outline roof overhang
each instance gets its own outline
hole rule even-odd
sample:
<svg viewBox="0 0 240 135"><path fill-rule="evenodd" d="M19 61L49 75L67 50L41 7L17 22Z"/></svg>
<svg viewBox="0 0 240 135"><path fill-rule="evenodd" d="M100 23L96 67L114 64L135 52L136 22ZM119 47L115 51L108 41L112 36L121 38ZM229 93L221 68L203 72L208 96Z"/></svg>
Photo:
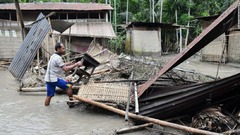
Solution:
<svg viewBox="0 0 240 135"><path fill-rule="evenodd" d="M51 23L52 29L61 33L63 33L65 31L74 24L74 23L66 21L58 20L51 20Z"/></svg>
<svg viewBox="0 0 240 135"><path fill-rule="evenodd" d="M78 22L73 25L73 26L62 33L62 35L69 35L79 37L94 37L103 38L107 38L111 39L116 37L116 36L113 30L111 23L107 22L96 22L82 23ZM69 31L70 30L72 31Z"/></svg>
<svg viewBox="0 0 240 135"><path fill-rule="evenodd" d="M105 10L105 11L109 10L113 10L113 8L108 4L90 3L68 3L60 2L52 3L48 2L46 3L20 3L20 9L23 11L43 10L58 11L62 10L75 11L101 11ZM15 4L13 3L9 3L5 4L0 4L0 10L16 10Z"/></svg>

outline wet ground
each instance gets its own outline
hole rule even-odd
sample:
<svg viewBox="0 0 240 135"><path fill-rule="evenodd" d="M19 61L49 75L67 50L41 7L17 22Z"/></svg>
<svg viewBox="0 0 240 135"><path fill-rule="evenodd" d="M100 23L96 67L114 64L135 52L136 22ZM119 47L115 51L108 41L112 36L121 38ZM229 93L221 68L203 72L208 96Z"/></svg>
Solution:
<svg viewBox="0 0 240 135"><path fill-rule="evenodd" d="M176 67L176 68L180 68L185 70L188 71L192 71L206 75L213 76L211 77L218 78L225 78L231 76L235 74L240 73L240 64L238 63L220 63L220 64L216 62L207 62L201 61L201 60L200 56L196 55L194 55L183 62ZM167 56L163 56L165 60L170 60L176 55L165 55Z"/></svg>
<svg viewBox="0 0 240 135"><path fill-rule="evenodd" d="M129 123L124 121L124 117L118 115L110 112L107 113L105 112L88 109L81 105L74 108L69 108L66 103L67 97L66 95L57 95L53 98L50 106L44 107L45 93L36 92L34 93L22 93L18 92L19 84L15 80L11 74L7 71L0 70L0 82L1 86L0 97L0 135L48 135L52 134L65 135L113 135L115 130L128 127ZM129 133L126 135L145 135L150 133L146 131L140 131L136 132Z"/></svg>

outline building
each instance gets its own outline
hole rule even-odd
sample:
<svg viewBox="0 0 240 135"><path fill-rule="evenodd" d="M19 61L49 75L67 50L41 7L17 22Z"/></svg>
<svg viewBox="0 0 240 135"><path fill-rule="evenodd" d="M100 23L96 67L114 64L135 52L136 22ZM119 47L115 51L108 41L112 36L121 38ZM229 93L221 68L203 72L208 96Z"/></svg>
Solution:
<svg viewBox="0 0 240 135"><path fill-rule="evenodd" d="M31 24L36 20L37 16L41 13L47 15L53 12L56 13L48 18L51 24L53 29L45 39L43 43L43 47L50 46L50 53L54 52L53 46L58 40L68 45L69 51L80 53L84 52L93 41L98 42L101 44L105 44L108 43L108 40L115 37L115 33L114 32L111 24L109 21L109 13L112 9L111 5L106 4L88 3L20 3L20 9L22 13L23 20L26 28L31 28ZM21 44L22 40L22 34L20 25L18 22L19 20L16 13L16 8L14 3L10 3L6 4L0 4L0 43L0 59L5 58L9 59L13 58L15 53L18 49ZM64 29L64 31L55 31L54 28L61 28L65 25L70 26L68 22L72 23L72 26L68 30Z"/></svg>
<svg viewBox="0 0 240 135"><path fill-rule="evenodd" d="M176 45L174 39L175 37L175 29L180 28L180 26L170 25L172 24L156 23L151 23L137 22L133 22L127 26L126 43L125 48L127 52L136 55L146 55L150 56L154 55L159 56L164 52L175 51L177 46ZM168 39L164 39L161 37L172 37L171 39L167 40ZM170 36L173 32L174 36Z"/></svg>
<svg viewBox="0 0 240 135"><path fill-rule="evenodd" d="M220 61L224 63L229 62L233 62L240 63L240 52L239 47L240 49L239 38L239 29L237 25L236 25L229 29L229 30L218 37L211 42L200 51L201 53L201 60L203 61L220 62ZM208 28L208 26L212 24L216 19L219 15L217 15L215 16L199 17L195 19L197 19L201 20L202 26L203 31Z"/></svg>

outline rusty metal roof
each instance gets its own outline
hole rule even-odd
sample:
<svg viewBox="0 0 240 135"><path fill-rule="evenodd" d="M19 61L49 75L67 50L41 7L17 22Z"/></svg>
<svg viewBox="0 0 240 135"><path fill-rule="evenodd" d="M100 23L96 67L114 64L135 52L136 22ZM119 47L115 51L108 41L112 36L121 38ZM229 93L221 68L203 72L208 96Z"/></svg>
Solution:
<svg viewBox="0 0 240 135"><path fill-rule="evenodd" d="M56 11L63 10L81 11L89 11L110 10L114 9L108 4L90 3L20 3L20 9L23 10L58 10ZM15 4L13 3L10 3L6 4L0 4L0 10L16 10Z"/></svg>
<svg viewBox="0 0 240 135"><path fill-rule="evenodd" d="M179 117L184 115L188 115L209 106L214 105L223 104L223 105L231 103L231 104L235 105L239 103L240 91L239 92L240 84L239 82L240 78L240 74L237 74L230 77L215 81L197 84L192 84L180 86L174 86L154 88L149 88L139 99L139 113L140 115L152 117L161 119L165 119L175 117Z"/></svg>
<svg viewBox="0 0 240 135"><path fill-rule="evenodd" d="M86 37L91 37L108 38L115 38L116 36L113 30L111 23L107 22L97 22L81 23L77 22L71 27L71 31L70 32L71 36ZM69 29L65 30L62 35L69 35Z"/></svg>

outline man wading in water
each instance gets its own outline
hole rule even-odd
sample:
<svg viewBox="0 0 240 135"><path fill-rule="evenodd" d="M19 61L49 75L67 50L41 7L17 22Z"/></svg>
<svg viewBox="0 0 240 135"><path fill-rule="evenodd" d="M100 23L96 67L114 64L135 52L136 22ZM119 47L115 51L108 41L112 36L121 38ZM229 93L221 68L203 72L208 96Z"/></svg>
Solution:
<svg viewBox="0 0 240 135"><path fill-rule="evenodd" d="M51 99L54 96L55 92L56 86L62 89L67 91L67 95L68 95L70 100L73 100L72 93L72 85L68 83L68 82L61 78L61 76L63 73L63 71L67 72L78 66L82 66L83 65L83 61L80 61L76 63L69 62L65 63L64 62L61 56L64 54L65 54L65 46L61 43L57 43L55 46L55 51L56 51L51 57L48 63L47 71L45 77L47 92L47 96L45 100L45 106L49 106Z"/></svg>

